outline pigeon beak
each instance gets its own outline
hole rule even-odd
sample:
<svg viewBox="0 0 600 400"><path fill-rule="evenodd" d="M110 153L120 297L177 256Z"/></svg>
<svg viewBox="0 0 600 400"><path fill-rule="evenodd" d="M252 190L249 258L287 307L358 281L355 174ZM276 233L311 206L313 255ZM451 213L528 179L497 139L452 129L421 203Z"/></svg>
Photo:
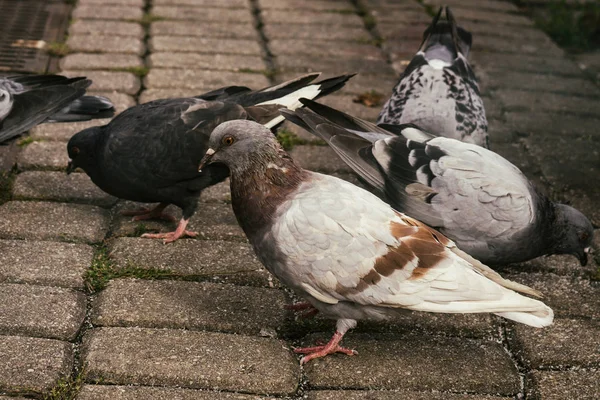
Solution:
<svg viewBox="0 0 600 400"><path fill-rule="evenodd" d="M72 160L70 160L67 167L66 171L67 175L71 174L77 167L74 164Z"/></svg>
<svg viewBox="0 0 600 400"><path fill-rule="evenodd" d="M212 157L215 153L215 152L216 151L211 148L209 148L204 156L201 160L198 168L198 172L201 172L205 165L209 164Z"/></svg>

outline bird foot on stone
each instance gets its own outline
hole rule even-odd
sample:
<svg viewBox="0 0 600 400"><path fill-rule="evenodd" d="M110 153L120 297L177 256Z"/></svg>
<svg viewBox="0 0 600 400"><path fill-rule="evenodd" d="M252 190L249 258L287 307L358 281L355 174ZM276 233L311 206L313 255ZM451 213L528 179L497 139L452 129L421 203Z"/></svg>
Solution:
<svg viewBox="0 0 600 400"><path fill-rule="evenodd" d="M301 366L313 359L318 358L324 357L330 354L338 353L342 353L350 356L359 354L355 350L346 348L339 346L340 341L343 337L342 333L336 331L332 338L326 345L302 348L295 348L294 352L298 354L307 354L300 361Z"/></svg>
<svg viewBox="0 0 600 400"><path fill-rule="evenodd" d="M197 232L185 230L180 233L176 231L164 233L147 233L142 235L141 238L160 239L164 239L165 244L173 242L177 240L182 237L195 237L199 234Z"/></svg>

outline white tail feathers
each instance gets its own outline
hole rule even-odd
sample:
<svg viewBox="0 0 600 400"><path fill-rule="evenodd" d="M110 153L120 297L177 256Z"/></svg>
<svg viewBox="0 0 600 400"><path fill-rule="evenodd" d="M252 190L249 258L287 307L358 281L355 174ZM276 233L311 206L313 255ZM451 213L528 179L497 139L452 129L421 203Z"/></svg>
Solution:
<svg viewBox="0 0 600 400"><path fill-rule="evenodd" d="M505 295L501 301L506 305L506 311L499 312L495 312L495 314L514 321L538 328L546 327L552 324L554 315L553 310L540 301L523 296L511 291L507 290Z"/></svg>
<svg viewBox="0 0 600 400"><path fill-rule="evenodd" d="M258 105L263 105L278 104L293 111L294 110L302 106L299 100L301 98L315 99L321 92L321 84L313 84L299 89L282 97L257 104ZM282 122L285 118L281 115L264 124L264 126L270 129Z"/></svg>

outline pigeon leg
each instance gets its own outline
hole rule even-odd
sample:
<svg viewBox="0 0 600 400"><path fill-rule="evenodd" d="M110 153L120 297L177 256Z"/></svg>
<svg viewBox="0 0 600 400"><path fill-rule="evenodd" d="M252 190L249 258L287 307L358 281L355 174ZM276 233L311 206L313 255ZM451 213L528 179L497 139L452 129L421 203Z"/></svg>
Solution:
<svg viewBox="0 0 600 400"><path fill-rule="evenodd" d="M300 363L304 364L308 362L313 359L318 358L324 357L328 355L340 352L350 356L358 354L355 350L346 348L339 346L339 344L342 339L344 334L336 330L336 331L331 339L327 344L323 346L319 346L302 348L295 348L293 352L301 354L307 354L301 359Z"/></svg>
<svg viewBox="0 0 600 400"><path fill-rule="evenodd" d="M164 239L164 243L170 243L175 241L183 236L194 237L198 235L198 232L189 231L185 229L190 219L184 219L182 218L179 223L175 231L171 232L163 233L152 234L148 233L141 235L142 238Z"/></svg>
<svg viewBox="0 0 600 400"><path fill-rule="evenodd" d="M161 219L166 220L171 222L175 222L176 218L170 215L162 212L169 205L166 203L161 203L154 208L150 209L146 208L142 208L138 210L122 211L121 214L125 216L133 216L132 221L137 221L151 219Z"/></svg>

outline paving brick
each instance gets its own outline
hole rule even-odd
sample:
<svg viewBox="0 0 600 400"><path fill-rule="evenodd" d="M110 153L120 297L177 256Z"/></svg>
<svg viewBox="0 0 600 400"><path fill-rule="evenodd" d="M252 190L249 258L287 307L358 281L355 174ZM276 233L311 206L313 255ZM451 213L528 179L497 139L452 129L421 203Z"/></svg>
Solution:
<svg viewBox="0 0 600 400"><path fill-rule="evenodd" d="M130 36L138 38L143 38L144 34L144 30L140 24L132 22L101 20L78 19L71 24L69 28L70 34L110 35L117 36Z"/></svg>
<svg viewBox="0 0 600 400"><path fill-rule="evenodd" d="M45 394L56 384L59 379L70 374L73 363L72 347L69 343L51 339L32 338L15 336L0 336L0 391L4 392L30 394Z"/></svg>
<svg viewBox="0 0 600 400"><path fill-rule="evenodd" d="M321 388L342 387L348 389L392 389L429 390L433 388L440 391L469 392L488 394L513 395L519 391L519 378L513 362L500 345L494 342L420 335L384 336L351 334L343 340L344 346L358 350L358 356L350 357L344 355L332 356L311 362L304 369L311 388ZM315 340L311 338L302 344L311 344Z"/></svg>
<svg viewBox="0 0 600 400"><path fill-rule="evenodd" d="M123 93L118 92L113 90L114 91L89 91L88 94L93 95L98 95L106 97L110 99L114 106L115 110L115 115L120 113L133 106L137 104L134 98L130 95Z"/></svg>
<svg viewBox="0 0 600 400"><path fill-rule="evenodd" d="M502 105L500 101L494 98L483 96L482 99L484 103L486 117L488 120L495 119L502 119L504 114L502 109Z"/></svg>
<svg viewBox="0 0 600 400"><path fill-rule="evenodd" d="M423 10L418 10L412 11L404 9L384 9L382 10L374 9L370 12L376 19L378 24L379 22L386 23L384 22L393 23L431 23L431 17Z"/></svg>
<svg viewBox="0 0 600 400"><path fill-rule="evenodd" d="M423 10L422 6L417 3L413 1L407 0L361 0L364 4L369 6L369 8L379 9L381 8L398 9L402 9Z"/></svg>
<svg viewBox="0 0 600 400"><path fill-rule="evenodd" d="M331 0L309 1L299 2L292 0L259 0L258 3L260 9L277 9L282 10L299 9L315 11L324 11L328 12L335 11L342 11L348 13L353 13L356 11L350 2L343 0Z"/></svg>
<svg viewBox="0 0 600 400"><path fill-rule="evenodd" d="M525 73L510 71L493 71L493 73L487 74L480 76L482 89L486 90L499 88L508 89L512 88L517 89L525 88L529 91L554 92L584 96L593 96L600 97L600 90L590 81L586 79L565 77L532 73Z"/></svg>
<svg viewBox="0 0 600 400"><path fill-rule="evenodd" d="M124 93L134 95L140 90L141 84L140 79L130 72L119 72L95 70L87 70L83 71L79 70L75 71L63 71L63 74L71 76L85 76L93 81L93 89L96 91L102 91L107 92L115 91Z"/></svg>
<svg viewBox="0 0 600 400"><path fill-rule="evenodd" d="M309 55L313 55L315 62L320 60L314 56L333 53L335 57L331 59L331 62L337 61L341 65L345 64L347 58L375 60L385 60L384 56L381 50L374 46L367 44L347 42L327 41L301 40L303 39L291 40L286 40L277 39L269 41L269 48L276 56L287 55L291 56L300 54Z"/></svg>
<svg viewBox="0 0 600 400"><path fill-rule="evenodd" d="M107 35L83 35L77 34L69 36L69 37L66 43L70 50L77 52L88 52L93 53L97 52L110 53L124 53L133 54L141 56L145 53L145 46L142 40L136 37L126 37Z"/></svg>
<svg viewBox="0 0 600 400"><path fill-rule="evenodd" d="M267 9L261 11L261 17L265 24L283 23L288 24L319 25L325 24L355 26L362 26L363 22L359 16L355 14L328 12L314 12L306 10L288 10L284 11Z"/></svg>
<svg viewBox="0 0 600 400"><path fill-rule="evenodd" d="M78 0L78 5L109 5L132 6L140 7L140 8L144 6L144 0Z"/></svg>
<svg viewBox="0 0 600 400"><path fill-rule="evenodd" d="M197 89L203 91L213 90L219 87L231 85L247 86L253 88L261 88L270 85L268 80L263 74L249 73L238 73L223 71L204 71L192 70L170 69L155 69L151 70L145 79L145 86L148 88L174 88L183 87L190 90Z"/></svg>
<svg viewBox="0 0 600 400"><path fill-rule="evenodd" d="M391 94L393 88L397 82L398 79L391 69L389 73L376 76L359 74L351 78L338 93L351 94L360 94L371 91L375 91L379 93L383 96L381 105L378 107L383 107L383 104ZM278 73L276 77L276 82L283 82L294 78L298 76L298 72L288 72L284 73ZM324 79L334 76L331 74L324 74L317 79Z"/></svg>
<svg viewBox="0 0 600 400"><path fill-rule="evenodd" d="M95 5L78 5L72 13L72 18L77 19L88 19L111 20L140 20L143 16L143 12L142 8L133 6L121 6L99 7Z"/></svg>
<svg viewBox="0 0 600 400"><path fill-rule="evenodd" d="M63 288L22 284L0 284L0 333L7 335L21 335L43 337L62 340L73 340L80 328L85 316L86 304L85 295L81 292Z"/></svg>
<svg viewBox="0 0 600 400"><path fill-rule="evenodd" d="M580 371L574 370L572 371L534 371L531 375L536 386L527 397L529 398L543 400L561 400L566 399L589 400L596 400L600 391L600 371L596 370Z"/></svg>
<svg viewBox="0 0 600 400"><path fill-rule="evenodd" d="M345 26L337 24L330 24L312 25L308 30L304 25L275 22L264 25L263 30L266 36L270 39L293 39L312 40L345 41L358 43L361 44L370 43L374 40L369 33L361 25L351 26Z"/></svg>
<svg viewBox="0 0 600 400"><path fill-rule="evenodd" d="M30 136L35 139L42 139L48 141L67 141L76 133L84 129L94 126L98 126L106 124L111 121L109 119L97 119L83 122L59 123L53 123L41 124L33 128L30 132Z"/></svg>
<svg viewBox="0 0 600 400"><path fill-rule="evenodd" d="M27 171L17 175L13 187L13 199L20 200L20 199L51 200L66 202L71 202L96 205L104 207L110 207L116 203L117 198L111 196L104 192L95 185L85 173L75 173L68 175L63 172L37 171Z"/></svg>
<svg viewBox="0 0 600 400"><path fill-rule="evenodd" d="M151 24L150 32L152 37L161 36L179 36L192 37L196 36L205 37L240 38L258 40L258 33L252 24L248 23L226 24L218 22L204 22L200 24L194 22L182 21L170 21L158 21Z"/></svg>
<svg viewBox="0 0 600 400"><path fill-rule="evenodd" d="M600 116L600 101L598 100L573 96L569 96L552 93L539 93L513 89L499 89L494 91L494 96L500 99L503 103L507 111L518 111L529 110L537 112L541 111L560 112L583 115Z"/></svg>
<svg viewBox="0 0 600 400"><path fill-rule="evenodd" d="M199 7L211 7L234 8L249 8L250 6L248 0L182 0L154 0L152 4L159 5L187 5Z"/></svg>
<svg viewBox="0 0 600 400"><path fill-rule="evenodd" d="M419 392L407 390L400 390L396 391L386 390L321 390L319 391L309 391L307 395L307 400L394 400L399 399L422 400L494 400L507 399L504 397L491 396L483 395L457 394L434 392Z"/></svg>
<svg viewBox="0 0 600 400"><path fill-rule="evenodd" d="M176 36L155 36L150 41L149 48L154 52L189 52L211 54L211 55L220 54L230 54L261 55L261 50L260 45L256 40L238 39L210 38L191 37L183 38Z"/></svg>
<svg viewBox="0 0 600 400"><path fill-rule="evenodd" d="M92 262L94 248L90 246L81 244L30 241L24 240L0 240L0 282L23 283L79 288L84 288L83 275Z"/></svg>
<svg viewBox="0 0 600 400"><path fill-rule="evenodd" d="M600 363L600 337L600 325L598 321L590 320L567 319L557 318L551 327L543 329L537 329L519 324L515 325L511 340L513 352L524 361L529 368L540 369L574 367L598 367Z"/></svg>
<svg viewBox="0 0 600 400"><path fill-rule="evenodd" d="M299 366L282 342L272 339L217 333L199 332L180 330L166 330L123 328L103 328L93 330L84 338L85 360L88 364L87 381L93 381L101 378L103 382L111 384L174 385L190 388L201 388L234 391L243 391L247 393L293 394L296 390L299 378Z"/></svg>
<svg viewBox="0 0 600 400"><path fill-rule="evenodd" d="M140 104L159 99L172 98L185 97L189 97L199 95L206 90L181 88L174 89L147 89L142 91L139 97L139 102Z"/></svg>
<svg viewBox="0 0 600 400"><path fill-rule="evenodd" d="M508 112L504 114L508 125L522 136L526 136L540 134L574 136L595 136L600 125L600 118L584 118L577 116L567 115L563 115L547 112Z"/></svg>
<svg viewBox="0 0 600 400"><path fill-rule="evenodd" d="M199 238L213 240L225 240L246 241L245 235L237 223L235 216L229 204L208 203L203 203L198 208L197 212L192 217L188 226L188 229L199 231ZM132 222L130 217L125 217L120 215L115 215L113 233L116 236L129 236L134 235L140 224L144 225L148 231L159 231L174 230L176 226L175 223L151 220L141 222ZM140 207L140 203L127 203L128 205L123 204L119 206L119 211L122 209L135 209ZM168 209L170 213L178 218L180 215L180 210L173 206Z"/></svg>
<svg viewBox="0 0 600 400"><path fill-rule="evenodd" d="M539 41L531 41L520 38L515 38L492 35L479 34L473 42L472 48L473 52L494 52L512 54L514 58L523 55L532 55L558 57L562 57L565 52L555 44L549 41L545 42Z"/></svg>
<svg viewBox="0 0 600 400"><path fill-rule="evenodd" d="M144 64L142 59L138 56L131 54L101 54L79 53L73 53L62 58L60 62L60 67L67 70L71 69L78 70L84 70L88 69L92 70L107 69L142 67Z"/></svg>
<svg viewBox="0 0 600 400"><path fill-rule="evenodd" d="M379 59L368 59L348 58L341 62L339 60L317 59L309 55L278 55L275 61L278 70L283 72L294 71L306 73L307 72L320 72L338 75L345 73L357 73L365 75L373 75L377 76L391 73L393 71L386 61Z"/></svg>
<svg viewBox="0 0 600 400"><path fill-rule="evenodd" d="M262 71L266 69L265 65L262 58L258 56L219 54L178 53L162 52L150 55L149 60L150 67L169 68L203 69L210 70L223 70L236 71L245 70Z"/></svg>
<svg viewBox="0 0 600 400"><path fill-rule="evenodd" d="M13 239L56 240L61 240L81 242L99 242L103 239L108 228L108 212L98 207L85 205L42 202L16 201L11 201L0 206L0 212L3 217L0 221L0 237Z"/></svg>
<svg viewBox="0 0 600 400"><path fill-rule="evenodd" d="M554 274L545 274L519 273L517 274L505 274L505 278L527 285L542 292L544 296L543 302L553 309L556 317L561 318L575 317L592 318L598 318L600 315L600 287L594 283L588 280L574 277L559 276Z"/></svg>
<svg viewBox="0 0 600 400"><path fill-rule="evenodd" d="M37 141L29 144L24 148L18 156L18 167L23 170L28 169L41 169L64 170L67 166L69 159L65 144L66 143L54 141Z"/></svg>
<svg viewBox="0 0 600 400"><path fill-rule="evenodd" d="M440 6L447 5L452 7L452 11L456 7L472 8L477 9L501 11L514 12L518 11L518 8L513 4L509 2L498 1L492 0L424 0L422 4L436 6ZM463 9L458 9L461 11ZM457 15L461 15L457 13Z"/></svg>
<svg viewBox="0 0 600 400"><path fill-rule="evenodd" d="M228 178L227 180L216 185L214 185L204 190L203 191L200 198L201 202L210 202L231 203L230 183Z"/></svg>
<svg viewBox="0 0 600 400"><path fill-rule="evenodd" d="M521 54L517 57L508 54L489 52L475 52L470 56L472 65L476 68L483 68L490 75L499 71L529 72L570 76L581 77L581 71L574 62L561 57L553 57Z"/></svg>
<svg viewBox="0 0 600 400"><path fill-rule="evenodd" d="M159 5L152 7L151 12L154 15L170 19L181 20L210 21L223 23L240 22L253 23L253 18L251 12L245 9L236 9L216 8L198 7L176 6L162 6Z"/></svg>
<svg viewBox="0 0 600 400"><path fill-rule="evenodd" d="M376 121L380 111L380 107L370 107L354 102L355 96L333 94L319 100L319 102L357 117L371 121Z"/></svg>
<svg viewBox="0 0 600 400"><path fill-rule="evenodd" d="M270 286L270 276L255 257L252 249L248 244L215 240L208 241L200 240L180 240L165 247L161 241L141 238L118 238L110 245L110 254L117 267L123 267L129 264L140 268L167 269L178 275L218 279L227 282L247 284L257 286Z"/></svg>
<svg viewBox="0 0 600 400"><path fill-rule="evenodd" d="M116 400L136 400L141 399L164 400L258 400L267 398L261 396L235 393L175 388L140 386L99 385L84 385L79 393L77 400L103 400L107 399Z"/></svg>
<svg viewBox="0 0 600 400"><path fill-rule="evenodd" d="M173 328L227 332L262 336L261 332L274 332L284 324L286 311L283 307L288 301L282 290L203 282L168 281L148 281L124 279L113 281L99 296L94 307L92 324L102 326L130 326L160 328Z"/></svg>
<svg viewBox="0 0 600 400"><path fill-rule="evenodd" d="M295 161L297 161L299 165L306 169L325 173L340 172L350 173L352 171L335 153L332 149L327 146L301 145L296 145L289 153Z"/></svg>

